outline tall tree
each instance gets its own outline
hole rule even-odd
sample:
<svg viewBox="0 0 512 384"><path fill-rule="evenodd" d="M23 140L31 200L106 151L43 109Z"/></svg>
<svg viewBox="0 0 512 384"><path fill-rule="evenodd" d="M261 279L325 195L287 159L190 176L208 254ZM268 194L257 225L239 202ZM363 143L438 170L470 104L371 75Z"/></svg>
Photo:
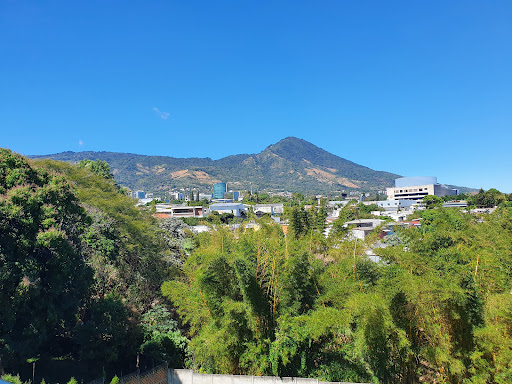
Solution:
<svg viewBox="0 0 512 384"><path fill-rule="evenodd" d="M0 149L0 309L0 353L4 359L18 362L47 353L55 347L57 340L65 335L73 326L78 308L85 302L92 279L92 270L85 262L81 237L88 222L85 211L80 205L68 182L62 177L31 166L24 158L7 150Z"/></svg>

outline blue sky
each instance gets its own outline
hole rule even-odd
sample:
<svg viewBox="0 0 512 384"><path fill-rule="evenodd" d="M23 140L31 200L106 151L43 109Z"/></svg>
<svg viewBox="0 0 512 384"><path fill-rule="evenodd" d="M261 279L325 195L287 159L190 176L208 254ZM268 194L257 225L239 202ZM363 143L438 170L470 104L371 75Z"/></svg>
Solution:
<svg viewBox="0 0 512 384"><path fill-rule="evenodd" d="M435 175L443 183L512 192L512 1L219 1L104 1L32 1L0 0L0 145L26 155L88 150L125 152L180 157L210 157L215 159L238 153L256 153L287 136L300 137L332 153L371 168L406 175Z"/></svg>

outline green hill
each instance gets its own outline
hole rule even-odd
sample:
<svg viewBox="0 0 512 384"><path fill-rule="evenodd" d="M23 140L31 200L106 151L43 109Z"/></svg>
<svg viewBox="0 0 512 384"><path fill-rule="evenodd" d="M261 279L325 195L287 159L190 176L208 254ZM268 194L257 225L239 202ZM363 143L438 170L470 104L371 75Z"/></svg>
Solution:
<svg viewBox="0 0 512 384"><path fill-rule="evenodd" d="M389 172L376 171L332 154L304 140L292 137L288 137L268 147L258 154L238 154L215 160L208 158L178 158L163 156L149 156L125 153L101 152L65 152L51 155L31 156L33 158L49 158L62 161L77 162L83 159L102 160L108 162L118 183L134 190L161 192L178 188L197 188L202 191L211 191L211 184L221 181L227 182L231 189L248 190L252 181L254 190L326 193L344 190L379 190L393 185L393 180L400 176Z"/></svg>

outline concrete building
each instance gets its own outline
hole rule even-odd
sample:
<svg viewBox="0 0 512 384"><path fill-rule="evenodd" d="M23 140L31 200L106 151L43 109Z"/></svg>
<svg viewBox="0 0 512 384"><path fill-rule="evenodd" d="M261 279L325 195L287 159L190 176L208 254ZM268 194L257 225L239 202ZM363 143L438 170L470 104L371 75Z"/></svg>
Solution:
<svg viewBox="0 0 512 384"><path fill-rule="evenodd" d="M396 211L399 209L411 209L409 208L417 202L413 200L386 200L384 201L378 201L370 202L376 204L378 207L382 208L387 211Z"/></svg>
<svg viewBox="0 0 512 384"><path fill-rule="evenodd" d="M257 204L253 206L254 213L262 212L263 213L267 213L271 215L284 214L284 205L279 203L274 203L276 204Z"/></svg>
<svg viewBox="0 0 512 384"><path fill-rule="evenodd" d="M169 196L171 200L183 200L184 197L182 192L174 191L169 193Z"/></svg>
<svg viewBox="0 0 512 384"><path fill-rule="evenodd" d="M199 193L199 200L201 200L205 199L209 201L213 200L212 199L212 195L210 194Z"/></svg>
<svg viewBox="0 0 512 384"><path fill-rule="evenodd" d="M406 220L407 216L408 216L414 212L410 210L402 210L400 211L396 210L394 211L373 211L370 213L374 216L379 217L389 217L395 221L396 222L402 222Z"/></svg>
<svg viewBox="0 0 512 384"><path fill-rule="evenodd" d="M155 208L156 208L156 212L154 216L158 218L174 217L179 218L193 217L198 218L203 218L209 214L209 209L201 206L187 206L183 205L157 204Z"/></svg>
<svg viewBox="0 0 512 384"><path fill-rule="evenodd" d="M357 220L348 221L342 226L346 228L351 227L350 234L357 239L364 239L368 233L372 231L384 222L384 220L378 219L361 219Z"/></svg>
<svg viewBox="0 0 512 384"><path fill-rule="evenodd" d="M428 195L445 196L458 194L458 190L449 188L445 185L439 184L437 182L437 177L431 176L419 176L415 177L404 177L395 180L395 187L386 189L388 200L412 200L417 201Z"/></svg>
<svg viewBox="0 0 512 384"><path fill-rule="evenodd" d="M242 203L217 203L210 205L210 207L209 208L211 212L215 211L219 213L231 213L235 216L238 217L242 215L245 211L244 206Z"/></svg>

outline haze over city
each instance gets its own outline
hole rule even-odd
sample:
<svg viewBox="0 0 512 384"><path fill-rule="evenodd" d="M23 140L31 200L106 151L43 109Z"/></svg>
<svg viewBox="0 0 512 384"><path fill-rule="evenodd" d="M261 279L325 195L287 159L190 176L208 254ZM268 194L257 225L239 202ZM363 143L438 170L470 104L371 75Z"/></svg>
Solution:
<svg viewBox="0 0 512 384"><path fill-rule="evenodd" d="M300 137L336 155L371 168L406 176L436 175L440 183L512 192L510 143L512 139L512 4L506 1L402 2L281 1L277 2L179 1L124 2L2 1L0 9L0 146L29 156L69 151L109 151L180 157L209 157L216 159L239 153L256 153L287 136Z"/></svg>

